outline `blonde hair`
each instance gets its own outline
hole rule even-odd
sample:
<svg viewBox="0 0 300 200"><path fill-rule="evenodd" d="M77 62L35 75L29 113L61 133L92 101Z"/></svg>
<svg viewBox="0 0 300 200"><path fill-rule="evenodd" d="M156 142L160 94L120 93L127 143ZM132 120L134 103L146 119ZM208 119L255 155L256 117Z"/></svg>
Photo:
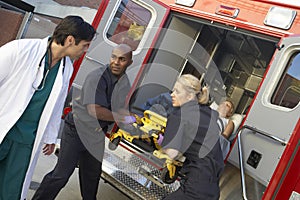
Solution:
<svg viewBox="0 0 300 200"><path fill-rule="evenodd" d="M184 74L179 77L177 81L184 86L187 92L195 94L200 104L207 104L209 100L209 91L207 87L205 87L201 88L201 84L200 80L196 77L190 74Z"/></svg>

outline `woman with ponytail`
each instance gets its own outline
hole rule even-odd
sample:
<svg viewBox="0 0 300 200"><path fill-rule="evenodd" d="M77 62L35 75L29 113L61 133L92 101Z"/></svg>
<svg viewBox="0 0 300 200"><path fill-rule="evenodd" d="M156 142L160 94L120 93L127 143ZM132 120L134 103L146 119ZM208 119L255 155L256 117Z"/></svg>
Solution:
<svg viewBox="0 0 300 200"><path fill-rule="evenodd" d="M183 154L186 158L181 169L181 173L185 175L182 179L181 184L178 190L164 198L166 200L180 200L184 199L188 200L192 199L215 200L219 199L220 192L219 187L219 179L224 167L223 159L219 141L219 132L217 122L218 116L218 112L210 108L207 104L209 96L208 88L205 87L201 88L200 80L192 75L186 74L180 77L176 82L171 94L173 107L178 107L168 117L167 124L164 135L164 139L162 143L162 151L174 159Z"/></svg>

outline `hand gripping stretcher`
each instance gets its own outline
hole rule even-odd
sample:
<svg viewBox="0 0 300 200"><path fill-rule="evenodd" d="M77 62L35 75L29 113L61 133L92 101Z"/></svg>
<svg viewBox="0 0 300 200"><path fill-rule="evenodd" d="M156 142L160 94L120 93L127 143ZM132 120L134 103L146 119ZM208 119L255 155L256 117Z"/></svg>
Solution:
<svg viewBox="0 0 300 200"><path fill-rule="evenodd" d="M179 176L184 176L179 172L183 164L184 157L182 156L178 159L175 160L170 158L165 152L164 154L158 141L160 137L164 137L163 136L168 119L150 110L145 110L142 117L135 115L133 116L136 118L136 122L117 129L117 131L111 133L109 139L110 139L109 148L111 150L115 150L118 146L122 139L136 145L144 150L148 152L152 152L154 156L160 159L165 159L164 166L161 173L161 180L165 183L169 184L174 182Z"/></svg>

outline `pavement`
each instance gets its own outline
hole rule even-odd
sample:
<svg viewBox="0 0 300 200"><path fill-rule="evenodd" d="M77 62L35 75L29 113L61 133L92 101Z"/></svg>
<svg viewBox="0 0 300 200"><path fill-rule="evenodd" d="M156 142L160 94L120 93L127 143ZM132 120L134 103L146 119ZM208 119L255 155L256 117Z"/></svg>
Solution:
<svg viewBox="0 0 300 200"><path fill-rule="evenodd" d="M49 156L44 156L46 155L41 154L36 167L31 184L31 186L28 195L27 200L31 199L35 191L45 174L46 174L53 169L56 163L57 159L57 158L54 154ZM81 199L78 174L78 169L76 168L74 172L70 178L67 184L60 192L56 199L57 200L81 200ZM97 199L98 200L130 200L127 196L120 192L109 184L104 182L101 178L98 190Z"/></svg>

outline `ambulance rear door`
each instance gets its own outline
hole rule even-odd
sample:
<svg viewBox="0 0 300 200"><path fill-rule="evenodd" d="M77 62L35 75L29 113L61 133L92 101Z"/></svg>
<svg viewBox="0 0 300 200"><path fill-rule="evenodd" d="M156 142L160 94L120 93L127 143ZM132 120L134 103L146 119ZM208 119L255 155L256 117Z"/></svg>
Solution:
<svg viewBox="0 0 300 200"><path fill-rule="evenodd" d="M94 21L100 21L97 30L97 35L90 47L84 58L74 82L72 86L81 86L87 74L94 69L102 65L108 64L112 49L118 44L125 43L131 46L134 51L133 64L127 69L127 73L131 82L135 80L137 74L149 50L155 41L160 28L163 24L166 16L170 9L158 1L146 0L112 0L107 2L106 7L100 8Z"/></svg>
<svg viewBox="0 0 300 200"><path fill-rule="evenodd" d="M293 156L289 158L283 158L283 155L287 155L286 151L293 151L289 155L295 155L298 148L291 149L292 140L299 137L299 131L295 131L299 118L300 108L299 104L300 96L300 36L291 36L286 38L282 39L274 55L273 60L265 74L264 78L244 122L238 142L236 142L229 158L232 161L238 163L238 154L243 161L243 171L267 187L271 181L276 185L280 185L281 179L284 179L284 174L276 175L277 178L272 177L278 172L278 163L285 164L288 171L289 162L293 161ZM240 141L240 155L238 151L238 144Z"/></svg>

